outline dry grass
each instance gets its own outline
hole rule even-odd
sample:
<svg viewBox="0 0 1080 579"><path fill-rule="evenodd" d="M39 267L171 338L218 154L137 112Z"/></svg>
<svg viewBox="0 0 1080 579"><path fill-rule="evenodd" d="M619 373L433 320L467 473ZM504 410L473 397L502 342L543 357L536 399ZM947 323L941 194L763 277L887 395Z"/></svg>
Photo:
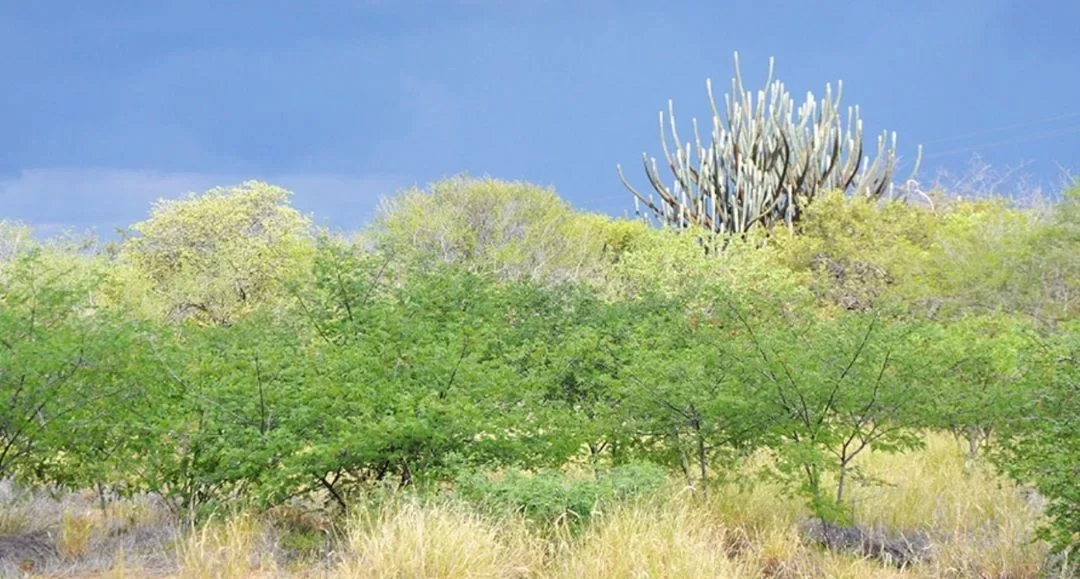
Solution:
<svg viewBox="0 0 1080 579"><path fill-rule="evenodd" d="M25 529L30 526L30 514L27 509L14 506L6 506L0 510L0 536L20 534Z"/></svg>
<svg viewBox="0 0 1080 579"><path fill-rule="evenodd" d="M405 577L446 578L470 577L481 578L510 578L535 576L543 564L543 548L539 541L530 535L523 522L511 516L497 521L487 520L457 504L406 502L355 517L349 526L344 543L343 561L332 575L339 577L371 579Z"/></svg>
<svg viewBox="0 0 1080 579"><path fill-rule="evenodd" d="M544 575L555 578L598 577L625 578L650 577L690 578L705 577L758 577L753 562L732 555L740 542L733 531L717 521L684 497L676 497L667 504L637 505L617 509L596 521L579 539L561 543L559 555Z"/></svg>
<svg viewBox="0 0 1080 579"><path fill-rule="evenodd" d="M926 450L899 456L868 455L863 463L868 472L889 482L892 486L860 489L855 494L856 513L860 520L896 529L921 529L933 534L936 551L933 567L937 576L994 577L1036 577L1046 560L1047 546L1035 540L1034 529L1042 516L1036 505L1027 503L1021 490L980 462L968 464L951 437L940 435L928 437Z"/></svg>
<svg viewBox="0 0 1080 579"><path fill-rule="evenodd" d="M102 526L102 518L98 512L96 517L90 513L74 513L69 510L64 510L56 539L58 552L64 559L78 559L84 557L89 549L91 540L96 530Z"/></svg>
<svg viewBox="0 0 1080 579"><path fill-rule="evenodd" d="M0 532L0 577L46 576L51 577L134 577L159 576L165 571L175 567L176 558L172 551L177 532L176 526L160 504L146 497L111 503L104 513L93 494L73 493L57 498L41 492L31 492L17 488L8 481L0 481L0 518L6 522ZM135 562L137 571L129 573L129 561Z"/></svg>
<svg viewBox="0 0 1080 579"><path fill-rule="evenodd" d="M297 513L278 513L260 517L239 515L169 535L174 541L156 543L168 562L153 562L136 540L106 542L101 536L162 527L162 512L150 503L124 502L113 505L107 513L52 507L57 550L68 566L52 566L50 576L221 578L275 577L416 578L470 577L567 579L573 577L646 578L848 577L853 578L1033 578L1039 576L1047 556L1046 546L1032 539L1040 515L1019 490L980 464L967 464L951 437L930 435L926 449L902 455L867 454L859 465L886 484L854 487L851 494L859 523L896 532L920 531L932 537L932 560L903 570L848 555L827 552L800 537L799 524L809 515L797 500L784 496L771 484L714 489L706 499L675 488L642 503L625 505L597 515L580 534L540 532L515 515L496 517L481 514L464 505L437 501L424 502L401 499L381 508L354 514L335 534ZM290 560L284 546L290 525L297 525L322 537L336 537L326 558ZM0 528L27 531L41 530L41 524L27 526L24 514L11 514L0 506Z"/></svg>
<svg viewBox="0 0 1080 579"><path fill-rule="evenodd" d="M212 521L189 531L179 545L177 556L180 571L177 577L184 579L209 579L231 577L267 577L276 575L278 570L274 555L276 551L274 541L261 521L249 515L237 515L222 521Z"/></svg>

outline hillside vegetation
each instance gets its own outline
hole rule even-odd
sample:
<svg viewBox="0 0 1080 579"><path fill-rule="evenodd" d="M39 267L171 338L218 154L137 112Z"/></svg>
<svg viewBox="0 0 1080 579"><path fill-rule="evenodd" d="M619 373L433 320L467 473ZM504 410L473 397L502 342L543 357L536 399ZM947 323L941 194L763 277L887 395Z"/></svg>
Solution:
<svg viewBox="0 0 1080 579"><path fill-rule="evenodd" d="M575 211L552 192L523 183L458 177L393 197L372 226L353 240L315 229L281 189L256 181L158 205L121 243L102 245L73 237L37 242L19 225L5 223L0 281L0 379L7 402L0 410L0 475L11 479L2 530L15 539L49 528L66 545L81 528L86 544L67 553L50 543L38 563L57 569L150 520L165 537L163 569L188 573L202 565L242 565L234 574L282 572L289 552L310 570L334 564L356 576L411 574L454 577L475 566L491 576L631 576L646 571L665 576L860 575L907 564L907 573L964 576L1031 576L1074 552L1079 522L1074 472L1080 462L1077 396L1080 290L1080 194L1073 190L1049 210L1019 209L999 199L873 202L838 194L822 195L795 230L729 240L722 252L707 252L694 234ZM254 561L229 541L261 541L274 539ZM862 533L861 547L817 536L829 530ZM86 491L56 503L35 489ZM58 516L52 527L39 521L33 506Z"/></svg>
<svg viewBox="0 0 1080 579"><path fill-rule="evenodd" d="M0 574L219 577L1003 577L1071 576L1080 555L1080 186L1045 208L1025 207L993 195L964 200L946 190L912 197L891 189L892 156L857 180L856 161L836 165L844 178L792 174L787 166L817 167L827 151L808 150L829 141L774 127L748 135L717 130L701 171L691 171L687 153L671 166L687 180L683 191L658 190L650 222L580 212L549 190L526 183L458 176L389 197L371 224L353 237L322 230L292 206L288 190L254 181L160 202L114 244L71 235L41 241L19 222L0 224ZM720 186L724 166L760 162L759 170ZM779 98L771 115L789 115L792 104ZM763 145L740 150L742 137Z"/></svg>

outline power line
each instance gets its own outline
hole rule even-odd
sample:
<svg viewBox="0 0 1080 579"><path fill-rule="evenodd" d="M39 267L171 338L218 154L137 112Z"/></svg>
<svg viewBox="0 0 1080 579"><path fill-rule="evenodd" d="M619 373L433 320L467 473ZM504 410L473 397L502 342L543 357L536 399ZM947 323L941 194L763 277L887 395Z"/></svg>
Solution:
<svg viewBox="0 0 1080 579"><path fill-rule="evenodd" d="M923 146L961 140L972 137L987 135L1004 131L1033 126L1055 121L1063 120L1080 117L1080 112L1070 112L1056 115L1037 120L1016 123L995 128L980 130L938 139L933 140L923 143Z"/></svg>
<svg viewBox="0 0 1080 579"><path fill-rule="evenodd" d="M960 148L945 151L922 156L924 160L940 158L956 154L975 151L987 148L992 148L1016 144L1039 141L1044 139L1068 135L1075 133L1080 133L1080 125L1073 126L1046 132L1036 133L1020 137L991 142L979 145Z"/></svg>

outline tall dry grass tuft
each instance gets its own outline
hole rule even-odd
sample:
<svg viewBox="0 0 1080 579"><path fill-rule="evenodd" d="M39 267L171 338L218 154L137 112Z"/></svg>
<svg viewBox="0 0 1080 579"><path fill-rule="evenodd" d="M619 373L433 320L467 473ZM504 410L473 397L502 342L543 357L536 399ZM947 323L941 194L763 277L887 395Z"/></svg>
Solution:
<svg viewBox="0 0 1080 579"><path fill-rule="evenodd" d="M1036 539L1034 531L1042 516L1038 505L1030 504L1016 485L996 473L983 460L969 461L950 436L942 434L927 435L925 449L900 455L873 453L866 455L862 464L868 473L887 482L886 486L862 486L852 493L857 521L896 530L915 530L927 532L933 541L933 576L994 577L1038 577L1047 557L1049 547Z"/></svg>
<svg viewBox="0 0 1080 579"><path fill-rule="evenodd" d="M529 533L523 521L509 516L497 521L488 520L462 506L449 503L422 503L415 501L404 501L375 511L358 514L352 519L346 533L343 560L332 576L362 579L413 577L420 578L511 578L535 576L543 566L544 550L540 542Z"/></svg>
<svg viewBox="0 0 1080 579"><path fill-rule="evenodd" d="M233 579L267 577L274 576L278 571L275 559L273 538L261 522L250 514L233 515L223 521L210 521L199 528L195 528L180 541L177 552L178 566L180 570L178 577L182 579Z"/></svg>
<svg viewBox="0 0 1080 579"><path fill-rule="evenodd" d="M30 526L31 514L27 509L15 506L11 506L0 504L0 536L21 534Z"/></svg>
<svg viewBox="0 0 1080 579"><path fill-rule="evenodd" d="M41 526L42 511L48 510L51 505L44 504L36 495L18 486L10 479L0 479L0 536L22 534L40 530Z"/></svg>
<svg viewBox="0 0 1080 579"><path fill-rule="evenodd" d="M97 513L74 513L69 510L65 510L62 515L56 539L57 552L66 559L70 560L80 558L87 554L95 534L103 526L101 518Z"/></svg>
<svg viewBox="0 0 1080 579"><path fill-rule="evenodd" d="M760 577L759 570L754 565L732 558L732 552L738 548L733 534L706 511L694 506L692 501L677 497L666 503L627 505L595 519L582 536L560 546L560 557L552 564L549 577L557 578L599 577L614 578L663 577L669 578L744 577Z"/></svg>
<svg viewBox="0 0 1080 579"><path fill-rule="evenodd" d="M747 539L755 542L784 535L788 530L796 527L799 521L810 514L800 499L786 492L779 483L765 480L758 480L753 482L731 483L710 490L703 508L743 533ZM757 456L745 469L744 476L752 476L754 471L762 466L760 463L769 459Z"/></svg>

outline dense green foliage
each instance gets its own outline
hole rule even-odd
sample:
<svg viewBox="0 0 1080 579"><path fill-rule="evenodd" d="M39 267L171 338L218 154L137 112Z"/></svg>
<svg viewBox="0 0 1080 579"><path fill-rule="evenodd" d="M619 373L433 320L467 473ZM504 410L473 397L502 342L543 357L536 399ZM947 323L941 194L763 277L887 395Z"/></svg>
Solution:
<svg viewBox="0 0 1080 579"><path fill-rule="evenodd" d="M1077 557L1077 548L1080 543L1080 485L1076 484L1080 476L1080 326L1074 322L1044 343L1038 352L1041 362L1039 370L1027 377L1027 389L1012 420L1006 423L1004 435L997 451L996 462L1016 478L1030 482L1049 499L1047 513L1054 523L1041 532L1056 548Z"/></svg>
<svg viewBox="0 0 1080 579"><path fill-rule="evenodd" d="M355 242L313 230L282 189L256 182L161 204L116 248L71 239L42 243L17 224L0 225L0 475L43 484L128 493L157 492L179 511L204 514L227 502L271 507L301 496L346 508L383 485L437 491L448 488L492 507L519 509L539 521L587 517L595 506L653 489L660 468L701 493L758 465L757 473L781 481L819 515L842 522L853 516L847 489L868 482L853 460L868 449L899 451L917 446L927 429L951 431L975 461L988 453L1001 468L1049 498L1049 536L1063 550L1078 543L1080 503L1074 483L1080 461L1080 330L1080 190L1047 210L1022 209L997 201L939 200L933 207L899 202L872 204L838 195L821 195L792 232L730 240L722 252L704 251L692 235L576 212L550 192L525 184L457 178L394 199L374 226Z"/></svg>
<svg viewBox="0 0 1080 579"><path fill-rule="evenodd" d="M556 470L542 470L534 474L512 471L495 480L482 475L467 476L458 481L457 496L496 512L510 510L523 514L527 519L541 524L556 525L568 522L574 528L581 528L598 508L605 508L617 502L646 496L664 486L666 473L663 468L647 463L629 463L609 469L592 478L576 478Z"/></svg>
<svg viewBox="0 0 1080 579"><path fill-rule="evenodd" d="M163 200L154 205L150 218L130 227L138 235L127 238L120 249L119 264L120 283L127 285L145 284L143 290L152 297L152 301L133 304L151 308L151 313L175 319L195 318L210 323L225 324L246 312L272 303L280 292L281 284L291 276L303 271L311 249L309 220L288 205L289 191L259 182L248 182L229 189L219 188L181 200Z"/></svg>

